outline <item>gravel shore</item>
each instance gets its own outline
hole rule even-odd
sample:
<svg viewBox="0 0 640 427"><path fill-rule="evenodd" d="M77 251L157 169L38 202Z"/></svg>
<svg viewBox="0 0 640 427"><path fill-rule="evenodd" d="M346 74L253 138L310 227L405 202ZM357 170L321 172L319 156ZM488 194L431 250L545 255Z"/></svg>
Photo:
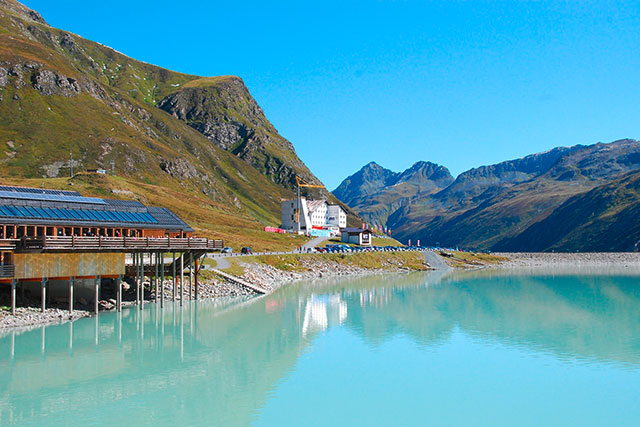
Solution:
<svg viewBox="0 0 640 427"><path fill-rule="evenodd" d="M635 252L631 253L493 253L493 255L502 256L509 259L500 263L501 267L562 267L615 267L640 268L640 252Z"/></svg>
<svg viewBox="0 0 640 427"><path fill-rule="evenodd" d="M356 276L393 273L410 271L409 269L400 265L388 265L384 268L376 269L361 268L329 261L314 260L310 258L301 258L301 265L307 271L283 271L269 265L253 263L241 264L246 271L242 278L252 283L255 283L268 290L272 291L289 282L322 278L346 276Z"/></svg>

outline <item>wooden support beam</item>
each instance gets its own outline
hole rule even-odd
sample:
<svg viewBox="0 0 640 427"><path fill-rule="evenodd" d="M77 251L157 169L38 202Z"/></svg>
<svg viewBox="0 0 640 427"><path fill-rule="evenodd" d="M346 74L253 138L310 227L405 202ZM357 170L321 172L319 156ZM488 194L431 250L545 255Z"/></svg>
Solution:
<svg viewBox="0 0 640 427"><path fill-rule="evenodd" d="M69 283L69 310L70 314L72 314L74 309L74 278L70 276Z"/></svg>
<svg viewBox="0 0 640 427"><path fill-rule="evenodd" d="M99 309L99 294L100 282L101 280L99 275L95 280L95 288L94 307L95 313L97 316Z"/></svg>
<svg viewBox="0 0 640 427"><path fill-rule="evenodd" d="M189 253L189 298L193 300L193 255L191 251Z"/></svg>
<svg viewBox="0 0 640 427"><path fill-rule="evenodd" d="M161 271L161 286L160 293L161 291L160 298L161 307L165 306L164 305L164 286L165 270L164 257L164 253L162 252L160 253Z"/></svg>
<svg viewBox="0 0 640 427"><path fill-rule="evenodd" d="M175 252L173 252L172 255L173 281L173 289L172 296L174 303L176 299L177 288L176 267L176 263Z"/></svg>
<svg viewBox="0 0 640 427"><path fill-rule="evenodd" d="M16 309L16 279L14 278L11 283L11 311L12 315L15 315Z"/></svg>
<svg viewBox="0 0 640 427"><path fill-rule="evenodd" d="M46 307L46 278L42 278L41 283L41 312L45 313Z"/></svg>
<svg viewBox="0 0 640 427"><path fill-rule="evenodd" d="M136 289L135 288L136 294L136 305L139 305L139 293L138 280L137 253L132 253L132 257L134 270L134 281Z"/></svg>
<svg viewBox="0 0 640 427"><path fill-rule="evenodd" d="M118 275L117 282L117 291L116 306L116 310L119 312L123 311L122 310L122 277Z"/></svg>
<svg viewBox="0 0 640 427"><path fill-rule="evenodd" d="M144 253L142 252L140 253L139 254L139 264L140 274L139 278L140 280L139 284L140 292L140 309L143 310L144 308L144 284L143 286L144 278Z"/></svg>
<svg viewBox="0 0 640 427"><path fill-rule="evenodd" d="M181 253L180 258L180 306L184 305L183 304L184 294L184 255L185 254Z"/></svg>
<svg viewBox="0 0 640 427"><path fill-rule="evenodd" d="M159 264L159 260L158 253L155 253L155 259L154 257L155 263L155 269L154 282L155 296L155 300L157 303L159 297L158 292L159 289L158 284Z"/></svg>
<svg viewBox="0 0 640 427"><path fill-rule="evenodd" d="M196 259L195 264L195 278L194 276L195 284L195 300L198 300L199 284L198 280L199 266L199 259Z"/></svg>

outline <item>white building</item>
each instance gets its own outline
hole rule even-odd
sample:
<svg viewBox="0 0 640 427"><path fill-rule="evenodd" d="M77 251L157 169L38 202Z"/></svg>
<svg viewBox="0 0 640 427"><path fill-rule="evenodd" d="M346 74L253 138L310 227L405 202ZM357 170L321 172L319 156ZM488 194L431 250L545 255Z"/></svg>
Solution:
<svg viewBox="0 0 640 427"><path fill-rule="evenodd" d="M371 246L371 231L367 229L357 228L343 228L341 231L341 241L347 243L353 243L362 246Z"/></svg>
<svg viewBox="0 0 640 427"><path fill-rule="evenodd" d="M347 217L345 211L338 205L330 205L324 200L311 200L307 201L303 196L300 200L300 213L299 217L300 225L300 231L306 233L313 229L338 229L346 227L347 221ZM282 228L289 230L296 230L296 213L297 205L296 200L286 200L281 202L281 212Z"/></svg>

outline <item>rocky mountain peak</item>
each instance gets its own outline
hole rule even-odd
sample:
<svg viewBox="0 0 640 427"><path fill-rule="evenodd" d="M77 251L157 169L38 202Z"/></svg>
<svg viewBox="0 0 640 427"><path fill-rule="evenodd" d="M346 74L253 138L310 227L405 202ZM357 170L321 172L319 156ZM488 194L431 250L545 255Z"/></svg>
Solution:
<svg viewBox="0 0 640 427"><path fill-rule="evenodd" d="M12 0L0 0L0 6L6 10L12 12L21 17L38 23L48 25L39 13L27 7L16 1Z"/></svg>
<svg viewBox="0 0 640 427"><path fill-rule="evenodd" d="M433 181L438 182L439 187L443 188L449 185L454 179L450 172L446 167L427 161L418 161L411 166L411 167L398 175L397 182L408 182L412 181L416 182L425 181Z"/></svg>

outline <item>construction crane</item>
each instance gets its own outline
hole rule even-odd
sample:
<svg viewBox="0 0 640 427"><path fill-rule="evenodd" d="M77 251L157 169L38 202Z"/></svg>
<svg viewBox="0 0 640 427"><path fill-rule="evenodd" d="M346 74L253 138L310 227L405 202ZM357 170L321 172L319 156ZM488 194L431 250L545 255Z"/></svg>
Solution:
<svg viewBox="0 0 640 427"><path fill-rule="evenodd" d="M306 181L296 175L295 178L297 186L297 193L295 214L295 228L297 233L300 234L300 219L301 197L301 187L310 188L326 188L322 185L316 185L307 183Z"/></svg>

